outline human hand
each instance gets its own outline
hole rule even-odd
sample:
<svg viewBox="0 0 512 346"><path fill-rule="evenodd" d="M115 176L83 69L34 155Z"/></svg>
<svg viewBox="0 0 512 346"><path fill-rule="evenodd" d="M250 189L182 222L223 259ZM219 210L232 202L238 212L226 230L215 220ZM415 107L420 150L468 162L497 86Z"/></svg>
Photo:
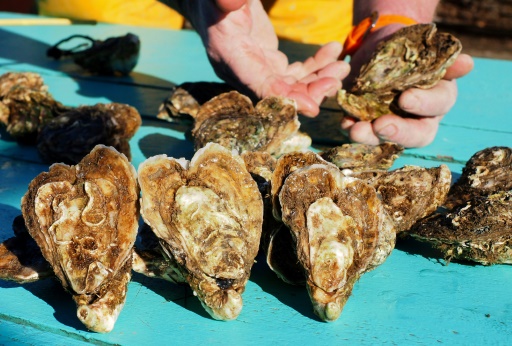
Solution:
<svg viewBox="0 0 512 346"><path fill-rule="evenodd" d="M343 118L341 125L342 129L352 141L361 143L376 144L386 141L392 141L408 147L421 147L430 144L434 139L439 127L439 123L443 117L455 104L457 93L456 79L465 75L473 69L473 61L471 57L465 54L460 54L452 66L447 71L443 79L430 89L410 89L402 93L398 101L400 108L417 116L407 118L389 114L382 116L371 122L361 121L348 117ZM378 42L402 26L396 25L390 25L383 28L368 37L368 41L354 55L352 61L353 73L358 72L361 65L368 60Z"/></svg>
<svg viewBox="0 0 512 346"><path fill-rule="evenodd" d="M278 40L271 23L260 2L256 0L239 0L235 1L219 0L188 0L188 16L204 42L212 66L219 77L245 94L261 98L272 95L278 95L294 99L301 114L312 117L319 113L319 105L326 96L334 96L341 87L341 81L349 72L348 64L338 60L342 48L340 44L334 42L321 47L314 56L302 62L289 63L285 54L278 50Z"/></svg>

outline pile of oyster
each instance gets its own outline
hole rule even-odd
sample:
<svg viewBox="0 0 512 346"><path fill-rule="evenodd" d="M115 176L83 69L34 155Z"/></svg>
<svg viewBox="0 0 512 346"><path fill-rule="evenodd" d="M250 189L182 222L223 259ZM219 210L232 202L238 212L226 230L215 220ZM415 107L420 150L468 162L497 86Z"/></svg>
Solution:
<svg viewBox="0 0 512 346"><path fill-rule="evenodd" d="M435 24L416 24L418 25L407 26L397 31L388 39L379 43L370 61L362 67L353 86L349 91L342 89L338 92L337 101L346 115L365 121L370 121L385 114L409 115L398 107L397 100L401 92L414 87L426 89L433 87L444 75L447 68L453 64L462 49L460 41L451 34L438 32Z"/></svg>
<svg viewBox="0 0 512 346"><path fill-rule="evenodd" d="M47 163L62 162L70 164L76 164L98 144L114 147L131 159L129 141L141 125L141 116L134 107L124 104L114 103L104 104L100 103L92 106L67 107L55 100L49 92L40 75L31 72L17 73L11 72L0 76L0 123L5 126L7 132L17 141L24 144L36 145L41 158Z"/></svg>

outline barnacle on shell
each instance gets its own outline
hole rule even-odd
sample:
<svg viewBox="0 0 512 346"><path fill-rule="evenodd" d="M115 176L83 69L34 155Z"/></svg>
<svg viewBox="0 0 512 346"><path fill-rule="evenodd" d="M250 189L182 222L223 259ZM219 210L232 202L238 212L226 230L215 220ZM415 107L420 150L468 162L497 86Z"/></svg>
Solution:
<svg viewBox="0 0 512 346"><path fill-rule="evenodd" d="M71 293L77 305L77 316L84 325L91 330L99 332L107 332L111 331L124 304L128 283L131 277L133 247L137 233L139 212L138 203L139 192L136 179L136 172L124 155L117 152L114 148L98 145L76 165L55 164L51 166L48 172L41 173L31 181L27 192L22 199L22 213L29 233L39 247L43 256L50 264L55 274L65 289Z"/></svg>
<svg viewBox="0 0 512 346"><path fill-rule="evenodd" d="M149 158L139 166L139 183L142 191L141 212L144 219L159 239L164 252L169 259L176 262L178 269L189 284L205 308L214 319L231 320L238 316L242 308L242 295L259 247L263 217L263 203L258 187L247 170L244 162L241 157L218 144L210 143L198 150L190 162L159 155Z"/></svg>
<svg viewBox="0 0 512 346"><path fill-rule="evenodd" d="M95 105L73 108L50 120L40 131L37 142L37 149L43 160L50 163L57 162L63 162L69 164L76 164L97 145L101 144L113 147L123 154L130 160L131 156L129 141L134 135L142 123L141 116L135 108L126 104L114 103L105 104L99 103Z"/></svg>

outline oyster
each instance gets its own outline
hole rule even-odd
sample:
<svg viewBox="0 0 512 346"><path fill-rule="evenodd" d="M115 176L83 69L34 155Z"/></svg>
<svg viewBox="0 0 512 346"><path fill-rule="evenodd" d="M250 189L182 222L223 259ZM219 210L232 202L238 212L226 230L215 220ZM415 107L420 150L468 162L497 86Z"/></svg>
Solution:
<svg viewBox="0 0 512 346"><path fill-rule="evenodd" d="M351 175L367 182L369 185L373 186L380 195L385 208L394 221L397 232L407 231L415 223L420 219L429 215L436 211L436 209L444 203L447 197L451 182L451 172L446 165L440 165L439 167L427 168L415 166L408 166L388 172L384 171L378 172L357 172Z"/></svg>
<svg viewBox="0 0 512 346"><path fill-rule="evenodd" d="M474 261L484 265L499 264L512 264L512 190L508 191L502 191L485 196L476 196L449 212L436 214L415 225L409 234L414 238L431 244L442 252L448 261L452 259Z"/></svg>
<svg viewBox="0 0 512 346"><path fill-rule="evenodd" d="M462 48L460 41L451 34L437 32L436 24L419 24L401 28L387 40L379 43L370 61L362 67L353 87L348 91L342 89L338 92L337 101L346 114L361 120L370 121L385 114L409 115L398 107L396 101L400 93L410 88L431 88L443 77L447 69L455 60Z"/></svg>
<svg viewBox="0 0 512 346"><path fill-rule="evenodd" d="M449 190L447 199L443 206L434 214L422 220L413 226L408 234L412 237L421 241L429 243L440 250L448 260L454 259L474 261L486 265L498 263L512 263L512 218L511 214L512 174L512 148L504 147L489 147L474 154L467 162L458 181Z"/></svg>
<svg viewBox="0 0 512 346"><path fill-rule="evenodd" d="M338 318L356 282L363 273L381 263L394 247L395 233L392 222L384 209L374 188L358 179L344 176L337 168L323 164L314 164L295 170L286 177L279 192L282 220L291 231L298 259L306 275L307 289L313 304L314 311L322 320L332 321Z"/></svg>
<svg viewBox="0 0 512 346"><path fill-rule="evenodd" d="M446 208L450 209L458 205L464 204L471 198L475 196L483 196L502 191L507 191L512 189L512 148L500 146L486 148L477 152L470 158L463 169L461 177L455 183L449 192L448 199L444 205Z"/></svg>
<svg viewBox="0 0 512 346"><path fill-rule="evenodd" d="M235 149L240 153L247 151L266 151L276 156L281 155L283 142L287 141L286 150L291 151L304 149L311 145L311 140L307 135L297 133L300 126L294 100L278 97L268 97L263 99L254 107L251 100L247 97L235 91L231 91L215 97L202 105L195 117L195 124L192 132L196 149L203 147L207 142L214 142L220 144L229 149ZM290 140L294 135L299 135L298 140Z"/></svg>
<svg viewBox="0 0 512 346"><path fill-rule="evenodd" d="M123 36L110 37L105 40L97 40L85 35L73 35L60 41L48 49L47 56L51 57L57 60L63 57L71 57L75 63L90 72L102 75L128 75L135 67L138 61L140 49L140 41L138 36L130 33ZM80 39L88 42L80 44L73 48L68 50L60 49L59 46L75 39Z"/></svg>
<svg viewBox="0 0 512 346"><path fill-rule="evenodd" d="M0 279L15 281L19 283L27 283L53 276L53 272L50 265L43 257L39 248L33 239L29 234L27 230L22 216L20 215L13 220L13 229L15 236L8 239L0 244Z"/></svg>
<svg viewBox="0 0 512 346"><path fill-rule="evenodd" d="M98 332L108 332L112 330L126 298L127 286L131 276L133 246L137 235L139 214L138 203L139 192L137 184L135 170L124 156L111 147L98 145L75 166L68 166L64 164L53 164L48 172L40 173L30 184L27 192L22 199L22 212L28 231L39 247L44 257L50 264L55 274L65 289L71 293L77 305L77 317L89 329Z"/></svg>
<svg viewBox="0 0 512 346"><path fill-rule="evenodd" d="M23 73L9 72L0 76L0 123L6 127L6 131L15 139L19 142L25 144L35 144L37 136L40 131L50 120L68 109L59 102L55 100L49 92L40 75L35 73L27 72Z"/></svg>
<svg viewBox="0 0 512 346"><path fill-rule="evenodd" d="M344 144L340 146L334 147L322 153L321 154L322 158L334 164L341 169L349 169L355 171L378 170L386 170L390 168L403 151L404 147L398 144L390 142L386 142L378 145L371 145L356 143Z"/></svg>
<svg viewBox="0 0 512 346"><path fill-rule="evenodd" d="M139 112L133 107L128 105L116 103L104 104L100 103L92 106L83 106L71 109L52 119L41 129L37 142L37 150L45 162L62 162L70 164L76 164L98 144L112 146L131 160L130 146L128 141L132 138L140 126L142 121Z"/></svg>
<svg viewBox="0 0 512 346"><path fill-rule="evenodd" d="M234 90L228 84L212 82L196 82L192 83L184 83L179 85L172 91L170 96L161 103L157 114L157 118L173 122L176 118L188 116L192 118L195 118L202 104L219 95Z"/></svg>
<svg viewBox="0 0 512 346"><path fill-rule="evenodd" d="M205 308L213 318L223 320L235 319L241 311L243 292L258 250L263 219L263 205L261 196L256 183L248 172L241 157L216 143L210 143L198 150L190 162L183 159L179 160L160 155L149 158L139 166L139 183L142 191L141 212L144 219L159 239L163 250L170 261L175 261L182 277L184 277Z"/></svg>

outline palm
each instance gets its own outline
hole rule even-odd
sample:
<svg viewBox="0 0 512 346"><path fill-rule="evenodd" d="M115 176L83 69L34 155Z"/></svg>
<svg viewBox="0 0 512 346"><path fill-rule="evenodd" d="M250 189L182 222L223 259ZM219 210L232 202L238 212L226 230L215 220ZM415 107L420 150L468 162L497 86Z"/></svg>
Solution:
<svg viewBox="0 0 512 346"><path fill-rule="evenodd" d="M333 43L320 48L316 55L303 62L289 64L287 56L278 50L278 40L271 24L259 1L250 1L240 9L226 14L219 11L217 19L205 30L204 37L209 57L218 76L235 87L261 98L270 95L278 95L293 98L297 103L299 111L306 115L315 116L319 111L319 105L325 96L334 94L341 86L341 80L349 70L343 62L337 61L341 48L339 44Z"/></svg>

